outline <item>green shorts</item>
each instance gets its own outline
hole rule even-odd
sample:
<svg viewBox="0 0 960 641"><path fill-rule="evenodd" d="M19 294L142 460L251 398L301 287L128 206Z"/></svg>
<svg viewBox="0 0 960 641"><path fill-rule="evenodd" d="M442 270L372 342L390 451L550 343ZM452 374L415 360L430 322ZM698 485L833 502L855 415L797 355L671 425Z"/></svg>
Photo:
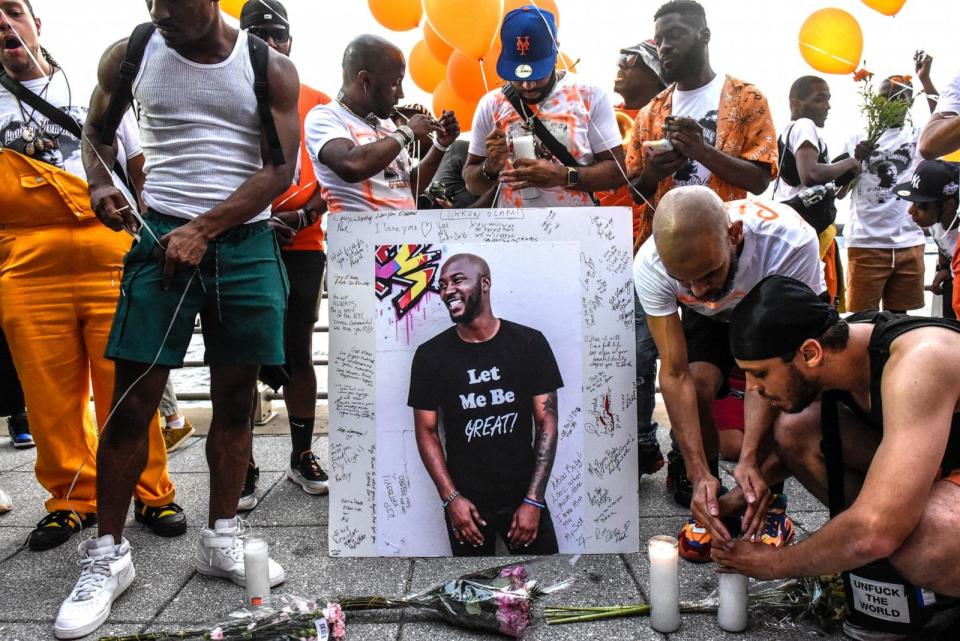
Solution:
<svg viewBox="0 0 960 641"><path fill-rule="evenodd" d="M204 362L210 364L279 365L285 363L284 326L289 286L273 231L264 221L240 226L211 241L198 269L178 271L167 291L161 288L162 271L156 240L145 230L125 258L121 292L106 351L107 358L174 367L181 367L192 336L196 317L200 315L205 347ZM189 221L149 211L145 219L159 239Z"/></svg>

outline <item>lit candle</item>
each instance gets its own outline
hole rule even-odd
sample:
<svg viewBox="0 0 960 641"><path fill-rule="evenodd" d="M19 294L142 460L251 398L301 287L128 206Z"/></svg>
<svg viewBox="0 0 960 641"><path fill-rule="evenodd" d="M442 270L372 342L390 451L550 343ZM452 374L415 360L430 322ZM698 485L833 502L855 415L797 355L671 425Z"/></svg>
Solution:
<svg viewBox="0 0 960 641"><path fill-rule="evenodd" d="M667 536L655 536L648 541L648 552L650 563L649 595L651 607L651 624L654 630L664 633L675 632L679 627L680 622L679 611L678 544L677 539Z"/></svg>
<svg viewBox="0 0 960 641"><path fill-rule="evenodd" d="M269 568L269 559L268 544L263 539L251 538L244 541L244 562L247 606L258 606L265 605L270 595Z"/></svg>
<svg viewBox="0 0 960 641"><path fill-rule="evenodd" d="M747 577L739 574L720 574L719 591L718 625L724 630L731 632L740 632L746 629L748 620L747 609Z"/></svg>

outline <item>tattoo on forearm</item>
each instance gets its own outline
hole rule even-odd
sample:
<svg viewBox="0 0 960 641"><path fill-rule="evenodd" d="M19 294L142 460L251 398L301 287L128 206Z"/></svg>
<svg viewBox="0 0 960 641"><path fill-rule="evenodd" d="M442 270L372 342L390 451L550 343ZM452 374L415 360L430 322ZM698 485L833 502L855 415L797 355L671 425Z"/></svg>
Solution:
<svg viewBox="0 0 960 641"><path fill-rule="evenodd" d="M544 500L547 483L549 479L555 459L557 447L557 392L550 392L544 402L543 409L543 420L538 422L538 426L534 449L535 453L534 470L529 491L540 500Z"/></svg>

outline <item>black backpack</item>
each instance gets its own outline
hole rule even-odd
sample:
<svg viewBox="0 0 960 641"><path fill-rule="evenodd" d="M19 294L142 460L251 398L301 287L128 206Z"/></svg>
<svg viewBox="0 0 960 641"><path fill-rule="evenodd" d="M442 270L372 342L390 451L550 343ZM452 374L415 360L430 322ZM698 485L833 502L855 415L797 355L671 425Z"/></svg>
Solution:
<svg viewBox="0 0 960 641"><path fill-rule="evenodd" d="M818 234L822 232L834 222L836 218L835 191L829 190L823 199L811 205L804 204L799 195L783 202L797 211L806 222L811 225ZM791 125L783 136L778 139L778 147L780 162L780 170L776 182L782 181L788 185L796 187L802 184L799 174L794 153L789 148L789 138L794 125ZM818 150L818 162L823 163L829 162L826 148L821 146ZM778 189L775 184L774 192Z"/></svg>
<svg viewBox="0 0 960 641"><path fill-rule="evenodd" d="M101 132L100 143L111 146L115 139L116 132L132 98L132 86L141 67L147 45L156 30L154 23L145 23L137 26L129 38L125 58L120 67L120 82L110 101ZM271 110L269 97L268 74L269 46L261 39L248 33L248 47L255 80L254 87L262 130L266 136L272 165L279 166L285 164L285 159Z"/></svg>

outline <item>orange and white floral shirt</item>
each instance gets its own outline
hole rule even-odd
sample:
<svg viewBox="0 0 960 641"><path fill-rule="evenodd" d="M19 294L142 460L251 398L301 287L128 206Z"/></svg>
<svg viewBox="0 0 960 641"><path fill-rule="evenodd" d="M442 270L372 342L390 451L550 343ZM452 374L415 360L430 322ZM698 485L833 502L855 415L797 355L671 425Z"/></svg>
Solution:
<svg viewBox="0 0 960 641"><path fill-rule="evenodd" d="M770 166L770 177L773 181L778 174L778 152L776 131L767 100L756 86L726 75L722 88L716 118L716 138L713 146L722 153L747 160L766 163ZM642 146L643 142L663 139L666 117L672 115L676 83L657 95L641 111L635 120L634 131L627 153L627 169L630 176L635 177L643 171L647 158L647 152ZM724 202L746 198L746 191L728 183L715 175L710 175L707 184ZM668 177L660 181L651 203L655 207L664 194L675 186L674 177Z"/></svg>
<svg viewBox="0 0 960 641"><path fill-rule="evenodd" d="M412 161L405 148L401 150L395 159L382 171L372 177L356 183L350 183L342 179L331 168L319 161L319 153L327 143L335 139L345 139L353 141L357 146L377 142L396 130L396 126L389 120L377 119L373 124L358 117L335 100L334 102L313 108L304 121L304 135L315 173L331 214L346 211L416 210L416 204L412 193L410 180Z"/></svg>
<svg viewBox="0 0 960 641"><path fill-rule="evenodd" d="M559 79L550 94L537 105L531 105L531 109L558 141L564 145L581 166L589 166L595 163L596 155L622 144L612 104L605 91L597 86L581 82L575 75L568 72ZM494 128L503 129L508 138L508 145L511 137L528 133L524 119L517 112L501 90L497 89L487 94L481 99L474 116L469 153L479 157L487 157L485 139ZM591 197L585 192L558 187L538 190L535 198L525 198L522 192L505 186L501 189L496 207L592 206ZM562 165L543 143L537 140L535 147L537 158L552 159Z"/></svg>

